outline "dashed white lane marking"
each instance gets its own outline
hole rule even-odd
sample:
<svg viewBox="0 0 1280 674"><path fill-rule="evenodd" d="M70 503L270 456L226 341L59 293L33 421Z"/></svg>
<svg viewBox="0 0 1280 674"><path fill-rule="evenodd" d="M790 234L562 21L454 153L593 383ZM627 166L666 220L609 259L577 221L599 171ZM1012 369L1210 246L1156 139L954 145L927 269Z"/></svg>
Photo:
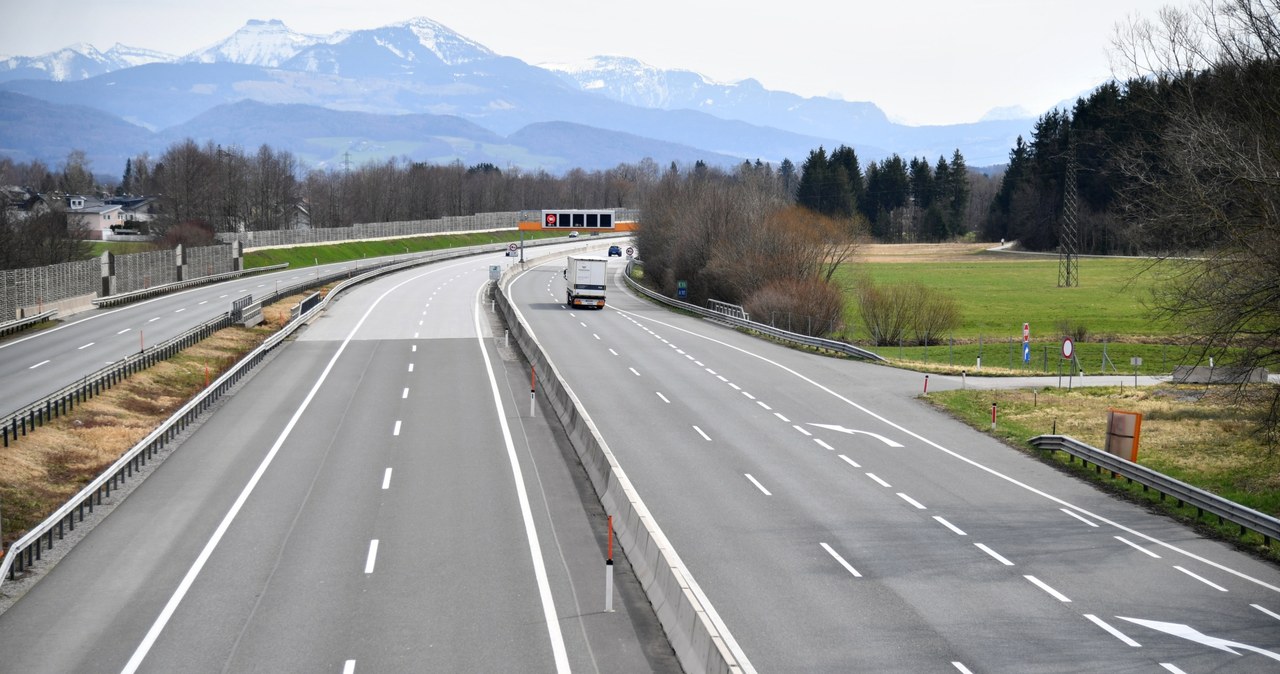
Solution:
<svg viewBox="0 0 1280 674"><path fill-rule="evenodd" d="M773 495L758 481L750 474L744 474L764 495L769 496Z"/></svg>
<svg viewBox="0 0 1280 674"><path fill-rule="evenodd" d="M419 334L420 333L416 332L414 334L414 339L415 339L419 338Z"/></svg>
<svg viewBox="0 0 1280 674"><path fill-rule="evenodd" d="M631 372L637 376L640 376L640 373L633 367L628 368Z"/></svg>
<svg viewBox="0 0 1280 674"><path fill-rule="evenodd" d="M126 328L116 333L117 335L121 335L131 331L131 328Z"/></svg>
<svg viewBox="0 0 1280 674"><path fill-rule="evenodd" d="M772 408L762 401L756 400L757 404L766 410L772 410Z"/></svg>
<svg viewBox="0 0 1280 674"><path fill-rule="evenodd" d="M747 398L751 400L755 400L756 398L751 394L749 392L743 391L743 395L747 397Z"/></svg>
<svg viewBox="0 0 1280 674"><path fill-rule="evenodd" d="M774 411L774 415L782 421L786 423L790 423L790 420L786 417L780 413Z"/></svg>
<svg viewBox="0 0 1280 674"><path fill-rule="evenodd" d="M814 440L816 444L828 450L834 450L834 448L827 443L820 439L815 438Z"/></svg>
<svg viewBox="0 0 1280 674"><path fill-rule="evenodd" d="M1186 569L1181 566L1175 565L1174 568L1195 579L1198 580L1207 585L1222 592L1227 592L1227 589L1213 582Z"/></svg>
<svg viewBox="0 0 1280 674"><path fill-rule="evenodd" d="M417 350L417 346L416 344L411 346L411 352L416 352Z"/></svg>
<svg viewBox="0 0 1280 674"><path fill-rule="evenodd" d="M957 670L963 674L974 674L965 665L958 661L950 662Z"/></svg>
<svg viewBox="0 0 1280 674"><path fill-rule="evenodd" d="M407 387L403 389L402 394L402 399L407 399L407 398L409 394L409 387L408 389Z"/></svg>
<svg viewBox="0 0 1280 674"><path fill-rule="evenodd" d="M862 577L860 573L840 555L830 546L824 542L820 542L820 546L823 548L839 563L850 573L855 577Z"/></svg>
<svg viewBox="0 0 1280 674"><path fill-rule="evenodd" d="M891 488L891 485L873 473L867 472L866 476L873 480L879 484L883 487L887 488Z"/></svg>
<svg viewBox="0 0 1280 674"><path fill-rule="evenodd" d="M374 570L379 543L378 539L371 540L364 571L367 574L371 574Z"/></svg>
<svg viewBox="0 0 1280 674"><path fill-rule="evenodd" d="M1270 616L1280 621L1280 614L1275 613L1257 604L1250 604L1250 606L1265 614Z"/></svg>
<svg viewBox="0 0 1280 674"><path fill-rule="evenodd" d="M859 464L845 455L839 455L840 460L841 459L850 465L855 468L862 468Z"/></svg>
<svg viewBox="0 0 1280 674"><path fill-rule="evenodd" d="M588 326L583 322L580 321L580 325L585 328Z"/></svg>
<svg viewBox="0 0 1280 674"><path fill-rule="evenodd" d="M666 403L670 404L670 400L665 397L661 392L655 392L658 397L663 400L664 403Z"/></svg>
<svg viewBox="0 0 1280 674"><path fill-rule="evenodd" d="M94 345L96 343L92 342L91 342L77 348L79 349L76 350L82 350L86 348L88 348Z"/></svg>
<svg viewBox="0 0 1280 674"><path fill-rule="evenodd" d="M702 362L695 360L694 361L695 365L699 366L700 367L704 367L704 365Z"/></svg>
<svg viewBox="0 0 1280 674"><path fill-rule="evenodd" d="M1099 525L1072 511L1065 508L1061 508L1060 510L1065 513L1079 520L1092 527L1097 528Z"/></svg>
<svg viewBox="0 0 1280 674"><path fill-rule="evenodd" d="M980 543L975 543L975 546L1006 566L1014 566L1014 563L1010 561L984 544Z"/></svg>
<svg viewBox="0 0 1280 674"><path fill-rule="evenodd" d="M1141 645L1095 615L1089 614L1083 614L1085 618L1089 620L1101 628L1127 645L1134 647L1140 647Z"/></svg>
<svg viewBox="0 0 1280 674"><path fill-rule="evenodd" d="M806 436L810 436L812 434L802 427L798 425L793 425L793 428L801 433Z"/></svg>
<svg viewBox="0 0 1280 674"><path fill-rule="evenodd" d="M206 300L198 303L198 306L204 305L208 303L208 300Z"/></svg>
<svg viewBox="0 0 1280 674"><path fill-rule="evenodd" d="M154 317L148 321L148 323L153 322L160 320L160 317Z"/></svg>
<svg viewBox="0 0 1280 674"><path fill-rule="evenodd" d="M721 375L716 375L717 379L718 379L723 382L727 383L728 379Z"/></svg>
<svg viewBox="0 0 1280 674"><path fill-rule="evenodd" d="M904 500L916 508L922 510L927 509L924 505L920 503L906 494L898 491L897 495Z"/></svg>
<svg viewBox="0 0 1280 674"><path fill-rule="evenodd" d="M223 299L229 296L226 294L219 296L219 299Z"/></svg>
<svg viewBox="0 0 1280 674"><path fill-rule="evenodd" d="M51 360L45 360L41 362L31 366L28 368L33 370L51 362Z"/></svg>
<svg viewBox="0 0 1280 674"><path fill-rule="evenodd" d="M409 364L408 365L408 372L413 372L414 370L414 365L415 364L411 363Z"/></svg>
<svg viewBox="0 0 1280 674"><path fill-rule="evenodd" d="M354 674L356 661L354 660L348 660L344 662L343 674Z"/></svg>
<svg viewBox="0 0 1280 674"><path fill-rule="evenodd" d="M384 476L381 487L384 491L390 488L389 487L393 470L391 467L387 467L384 472Z"/></svg>
<svg viewBox="0 0 1280 674"><path fill-rule="evenodd" d="M396 420L393 431L393 436L399 436L401 429L401 424L402 424L401 420Z"/></svg>
<svg viewBox="0 0 1280 674"><path fill-rule="evenodd" d="M940 516L934 516L934 519L955 533L960 536L967 536L966 532L960 529L942 517Z"/></svg>
<svg viewBox="0 0 1280 674"><path fill-rule="evenodd" d="M180 313L185 311L187 309L185 308L181 308L176 310L175 309L174 313Z"/></svg>
<svg viewBox="0 0 1280 674"><path fill-rule="evenodd" d="M1070 599L1034 576L1030 575L1024 575L1024 578L1055 598L1064 603L1071 603Z"/></svg>
<svg viewBox="0 0 1280 674"><path fill-rule="evenodd" d="M1170 663L1160 663L1160 666L1173 674L1186 674L1185 671Z"/></svg>
<svg viewBox="0 0 1280 674"><path fill-rule="evenodd" d="M1120 536L1115 536L1116 539L1132 547L1145 554L1157 559L1161 559L1161 556Z"/></svg>
<svg viewBox="0 0 1280 674"><path fill-rule="evenodd" d="M713 375L714 376L718 376L716 372L709 368L704 368L706 372Z"/></svg>
<svg viewBox="0 0 1280 674"><path fill-rule="evenodd" d="M601 340L600 336L598 334L594 333L593 332L593 337L597 340Z"/></svg>
<svg viewBox="0 0 1280 674"><path fill-rule="evenodd" d="M711 441L711 438L701 429L696 425L692 427L697 433L707 441Z"/></svg>
<svg viewBox="0 0 1280 674"><path fill-rule="evenodd" d="M614 349L610 348L608 350L612 355L617 356L619 355Z"/></svg>

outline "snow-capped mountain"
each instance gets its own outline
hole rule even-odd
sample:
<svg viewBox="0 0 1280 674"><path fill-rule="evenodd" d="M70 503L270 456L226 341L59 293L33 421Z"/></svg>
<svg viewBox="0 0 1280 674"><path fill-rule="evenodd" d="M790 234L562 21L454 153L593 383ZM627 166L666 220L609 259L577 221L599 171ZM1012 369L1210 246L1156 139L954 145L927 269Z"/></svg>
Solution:
<svg viewBox="0 0 1280 674"><path fill-rule="evenodd" d="M464 67L471 63L499 58L496 54L485 47L454 32L440 24L424 17L379 28L354 31L344 35L339 39L323 41L299 50L295 55L279 64L282 69L354 77L422 75L432 72Z"/></svg>
<svg viewBox="0 0 1280 674"><path fill-rule="evenodd" d="M229 37L215 44L182 57L182 62L215 63L232 63L265 67L277 67L311 45L325 42L332 38L294 32L279 20L273 19L267 21L251 20Z"/></svg>
<svg viewBox="0 0 1280 674"><path fill-rule="evenodd" d="M172 61L174 56L159 52L116 44L106 52L101 52L92 45L85 43L78 43L54 52L32 57L17 56L0 60L0 81L18 79L40 79L56 81L72 81L85 79L117 70L151 63Z"/></svg>
<svg viewBox="0 0 1280 674"><path fill-rule="evenodd" d="M543 63L538 66L557 73L567 81L586 91L597 92L617 101L648 108L671 109L706 107L714 106L718 97L722 98L734 85L714 82L695 72L684 70L662 70L632 58L617 56L597 56L577 63Z"/></svg>

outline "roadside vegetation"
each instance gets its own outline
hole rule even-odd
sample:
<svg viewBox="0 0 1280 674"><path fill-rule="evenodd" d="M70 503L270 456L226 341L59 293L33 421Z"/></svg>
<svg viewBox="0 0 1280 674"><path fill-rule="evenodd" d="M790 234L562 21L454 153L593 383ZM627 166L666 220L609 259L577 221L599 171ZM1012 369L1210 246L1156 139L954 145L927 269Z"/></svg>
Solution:
<svg viewBox="0 0 1280 674"><path fill-rule="evenodd" d="M453 234L373 241L363 241L324 245L314 245L256 250L245 254L245 268L250 269L288 263L293 269L325 264L462 247L498 243L518 242L522 235L516 231L500 231ZM551 232L526 232L523 236L525 241L548 238L563 237L563 234Z"/></svg>

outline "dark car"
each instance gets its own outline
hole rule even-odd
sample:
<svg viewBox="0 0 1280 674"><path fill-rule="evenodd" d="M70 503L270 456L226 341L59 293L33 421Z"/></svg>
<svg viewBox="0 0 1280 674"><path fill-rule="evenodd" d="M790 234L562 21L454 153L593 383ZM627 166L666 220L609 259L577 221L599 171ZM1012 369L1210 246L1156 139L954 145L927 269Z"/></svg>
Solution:
<svg viewBox="0 0 1280 674"><path fill-rule="evenodd" d="M622 252L620 246L614 245L609 247L608 254L609 257L615 256L622 257Z"/></svg>

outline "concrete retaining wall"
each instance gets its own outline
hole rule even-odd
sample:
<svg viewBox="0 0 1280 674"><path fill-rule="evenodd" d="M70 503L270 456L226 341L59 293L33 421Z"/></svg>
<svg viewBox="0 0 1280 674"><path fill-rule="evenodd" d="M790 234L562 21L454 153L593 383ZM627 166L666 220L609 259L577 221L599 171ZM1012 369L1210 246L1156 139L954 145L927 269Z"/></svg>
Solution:
<svg viewBox="0 0 1280 674"><path fill-rule="evenodd" d="M542 395L547 396L588 474L606 512L613 517L619 543L649 599L684 670L692 674L754 671L643 503L582 406L505 295L504 284L523 269L514 264L504 275L496 295L497 302L517 343L538 374Z"/></svg>

